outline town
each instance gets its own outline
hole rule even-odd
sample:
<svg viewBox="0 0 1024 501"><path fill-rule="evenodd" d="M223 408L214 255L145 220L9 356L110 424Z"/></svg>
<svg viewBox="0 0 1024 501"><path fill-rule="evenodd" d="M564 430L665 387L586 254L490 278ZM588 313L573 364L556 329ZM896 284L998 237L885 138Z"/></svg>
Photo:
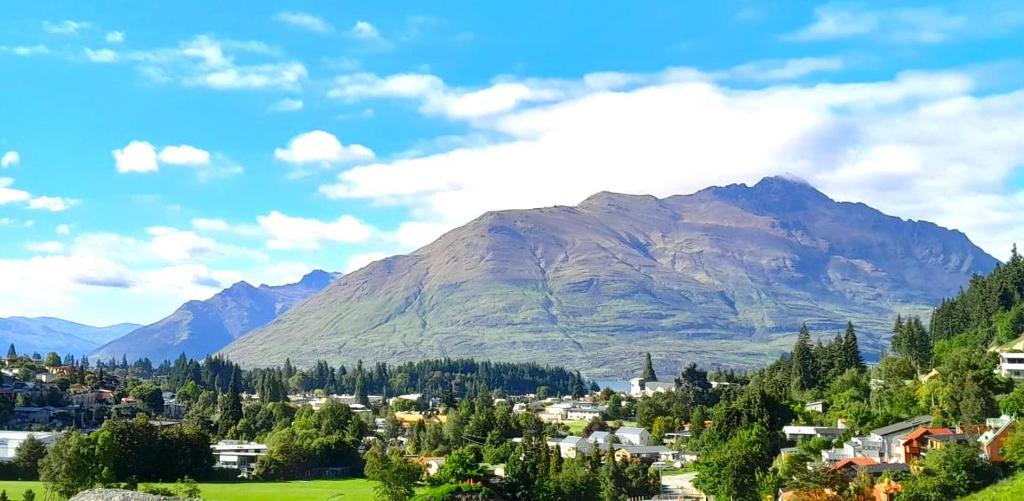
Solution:
<svg viewBox="0 0 1024 501"><path fill-rule="evenodd" d="M864 363L854 324L827 341L803 329L791 351L766 368L748 373L686 365L678 375L657 375L653 354L645 354L640 374L614 388L587 381L577 372L539 365L452 360L332 367L322 361L311 368L282 367L245 370L219 356L154 365L149 361L93 361L50 353L19 354L12 344L3 362L0 473L6 480L42 480L49 491L64 498L99 485L195 499L213 481L245 485L263 481L364 478L373 484L376 499L507 499L873 499L879 501L934 499L964 496L1011 475L1024 463L1024 428L1016 425L1024 405L1020 352L1010 343L1001 350L980 350L970 334L933 339L918 317L898 318L893 328L892 351L875 364ZM957 309L984 286L977 284L937 310L930 328L961 318ZM1010 270L1024 266L1018 257ZM986 280L1000 280L999 270Z"/></svg>

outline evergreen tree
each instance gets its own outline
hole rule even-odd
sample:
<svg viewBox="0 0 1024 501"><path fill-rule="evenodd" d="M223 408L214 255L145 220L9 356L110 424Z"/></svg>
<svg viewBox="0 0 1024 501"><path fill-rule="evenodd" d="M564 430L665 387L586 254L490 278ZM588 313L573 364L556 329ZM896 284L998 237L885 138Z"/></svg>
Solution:
<svg viewBox="0 0 1024 501"><path fill-rule="evenodd" d="M357 402L365 406L369 406L369 402L364 373L361 367L357 371L355 383L355 394Z"/></svg>
<svg viewBox="0 0 1024 501"><path fill-rule="evenodd" d="M573 398L580 398L586 394L586 392L582 380L582 378L579 371L577 370L574 375L574 379L572 385L571 393Z"/></svg>
<svg viewBox="0 0 1024 501"><path fill-rule="evenodd" d="M815 375L815 362L811 344L809 331L805 323L801 328L792 352L790 361L791 383L791 390L797 392L813 388L816 386Z"/></svg>
<svg viewBox="0 0 1024 501"><path fill-rule="evenodd" d="M854 368L860 369L864 368L864 362L860 350L853 323L848 321L845 334L843 338L842 350L844 361L845 369Z"/></svg>
<svg viewBox="0 0 1024 501"><path fill-rule="evenodd" d="M651 355L648 351L645 356L644 369L641 377L646 381L657 381L657 377L655 372L653 368Z"/></svg>
<svg viewBox="0 0 1024 501"><path fill-rule="evenodd" d="M242 417L243 413L239 386L233 378L226 396L223 398L220 418L218 422L218 431L221 436L226 436L229 431L235 426ZM238 370L236 366L235 371Z"/></svg>
<svg viewBox="0 0 1024 501"><path fill-rule="evenodd" d="M16 353L15 344L11 343L8 350L7 355L7 359L13 359L17 357L17 351Z"/></svg>

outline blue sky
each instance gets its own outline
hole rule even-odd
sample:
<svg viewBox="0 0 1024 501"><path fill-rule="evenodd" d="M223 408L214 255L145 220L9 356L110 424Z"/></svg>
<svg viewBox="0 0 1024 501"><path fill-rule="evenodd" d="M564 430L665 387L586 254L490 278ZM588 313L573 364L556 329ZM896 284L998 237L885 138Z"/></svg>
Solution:
<svg viewBox="0 0 1024 501"><path fill-rule="evenodd" d="M991 254L1003 258L1024 229L1020 166L1024 161L1023 8L1012 2L786 3L746 2L518 2L506 5L479 2L289 3L140 2L103 7L83 2L37 2L7 5L0 27L0 315L51 315L94 324L155 321L187 299L206 297L237 280L273 284L293 281L314 267L346 272L389 254L409 252L487 210L576 203L597 190L668 195L785 172L803 177L837 199L862 201L892 214L961 229Z"/></svg>

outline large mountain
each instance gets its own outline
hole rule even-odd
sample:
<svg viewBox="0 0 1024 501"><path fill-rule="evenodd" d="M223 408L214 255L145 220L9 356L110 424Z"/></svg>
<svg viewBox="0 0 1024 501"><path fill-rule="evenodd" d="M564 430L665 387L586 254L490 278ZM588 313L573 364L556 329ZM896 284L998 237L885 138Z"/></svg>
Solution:
<svg viewBox="0 0 1024 501"><path fill-rule="evenodd" d="M336 278L336 274L317 270L305 276L297 283L279 286L262 285L255 287L243 281L237 283L206 300L188 301L169 316L153 324L138 328L98 348L89 356L104 360L114 358L119 360L124 356L131 360L147 357L155 363L176 358L183 353L190 358L201 358L216 352L231 342L264 325L326 287Z"/></svg>
<svg viewBox="0 0 1024 501"><path fill-rule="evenodd" d="M42 354L53 351L62 355L69 354L79 356L90 352L99 346L139 327L138 325L126 323L103 327L93 327L55 318L43 317L34 318L18 317L0 318L0 341L5 351L9 344L14 344L18 353L31 354L35 352Z"/></svg>
<svg viewBox="0 0 1024 501"><path fill-rule="evenodd" d="M289 356L293 363L415 360L429 357L458 356L553 363L581 369L591 376L622 376L637 368L648 351L663 370L675 370L686 361L728 366L757 366L791 347L792 337L804 321L816 333L832 335L850 319L858 326L863 347L877 351L897 312L926 312L942 298L953 294L975 273L988 273L998 262L970 242L964 234L928 222L902 220L858 203L836 202L802 181L773 176L755 184L708 188L692 195L665 197L596 193L577 206L490 212L413 253L384 259L343 277L305 303L221 351L234 360L250 366L280 364Z"/></svg>

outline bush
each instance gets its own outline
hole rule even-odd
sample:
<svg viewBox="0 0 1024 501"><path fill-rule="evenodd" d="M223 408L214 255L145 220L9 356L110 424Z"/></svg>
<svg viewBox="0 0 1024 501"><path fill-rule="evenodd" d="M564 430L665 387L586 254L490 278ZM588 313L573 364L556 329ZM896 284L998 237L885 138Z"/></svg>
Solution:
<svg viewBox="0 0 1024 501"><path fill-rule="evenodd" d="M144 484L139 486L139 492L156 495L162 496L173 497L177 497L177 493L173 490L167 487L161 485L149 484Z"/></svg>
<svg viewBox="0 0 1024 501"><path fill-rule="evenodd" d="M484 501L496 500L501 499L489 489L483 486L478 485L458 484L448 484L429 489L413 497L411 501L467 501L471 500L476 501Z"/></svg>

